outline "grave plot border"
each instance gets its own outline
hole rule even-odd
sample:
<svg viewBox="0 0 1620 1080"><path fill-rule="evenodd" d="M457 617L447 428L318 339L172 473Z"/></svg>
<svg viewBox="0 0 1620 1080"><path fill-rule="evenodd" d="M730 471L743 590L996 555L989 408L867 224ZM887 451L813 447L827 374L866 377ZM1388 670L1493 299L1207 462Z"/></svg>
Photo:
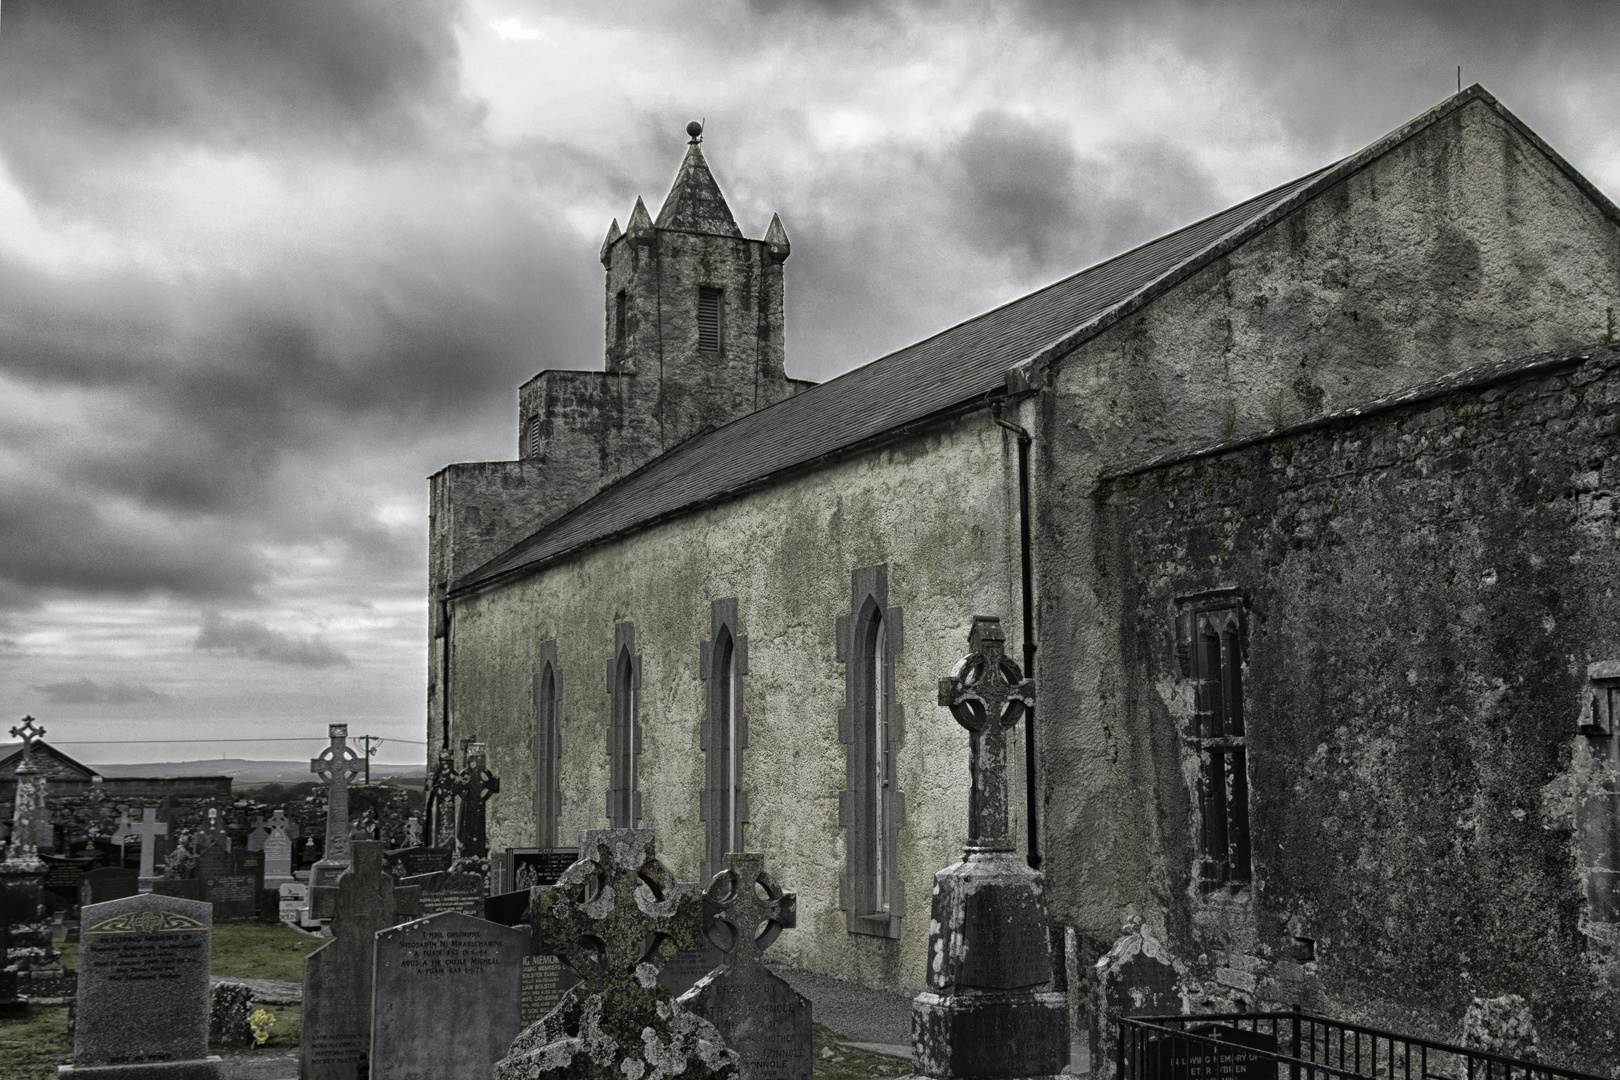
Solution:
<svg viewBox="0 0 1620 1080"><path fill-rule="evenodd" d="M1508 1080L1604 1080L1597 1075L1352 1024L1296 1011L1287 1012L1121 1017L1117 1020L1115 1075L1118 1080L1166 1080L1186 1073L1186 1068L1162 1067L1152 1059L1164 1048L1187 1052L1198 1048L1257 1058L1260 1076L1287 1076L1291 1080L1372 1080L1422 1080L1439 1075ZM1192 1033L1192 1026L1221 1025L1276 1039L1279 1050L1272 1051ZM1285 1074L1277 1066L1289 1066Z"/></svg>

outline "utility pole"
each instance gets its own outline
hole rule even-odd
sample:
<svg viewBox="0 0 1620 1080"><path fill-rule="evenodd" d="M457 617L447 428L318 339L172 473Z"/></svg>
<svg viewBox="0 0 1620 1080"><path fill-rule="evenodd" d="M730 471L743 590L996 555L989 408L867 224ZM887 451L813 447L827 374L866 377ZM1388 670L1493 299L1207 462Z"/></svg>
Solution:
<svg viewBox="0 0 1620 1080"><path fill-rule="evenodd" d="M364 746L363 758L364 764L364 778L363 783L370 785L370 759L375 753L383 740L379 737L365 735L356 737Z"/></svg>

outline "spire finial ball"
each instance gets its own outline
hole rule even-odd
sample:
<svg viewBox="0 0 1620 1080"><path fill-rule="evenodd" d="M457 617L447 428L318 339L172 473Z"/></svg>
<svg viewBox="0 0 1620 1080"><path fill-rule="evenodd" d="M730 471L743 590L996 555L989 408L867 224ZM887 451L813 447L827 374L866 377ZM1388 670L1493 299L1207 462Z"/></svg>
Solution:
<svg viewBox="0 0 1620 1080"><path fill-rule="evenodd" d="M703 128L701 123L695 120L690 122L686 126L686 131L690 138L695 142L699 140L702 134Z"/></svg>

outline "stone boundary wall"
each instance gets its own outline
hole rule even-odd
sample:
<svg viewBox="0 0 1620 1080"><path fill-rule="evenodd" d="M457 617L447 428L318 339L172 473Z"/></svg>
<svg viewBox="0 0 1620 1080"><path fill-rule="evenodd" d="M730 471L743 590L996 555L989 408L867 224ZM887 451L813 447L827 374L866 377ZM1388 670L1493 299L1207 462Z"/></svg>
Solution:
<svg viewBox="0 0 1620 1080"><path fill-rule="evenodd" d="M1111 725L1111 769L1132 779L1151 804L1157 867L1143 896L1121 897L1122 914L1141 914L1185 971L1182 987L1194 1008L1299 1006L1455 1042L1470 1005L1516 993L1529 1003L1544 1059L1600 1072L1620 1063L1620 926L1615 925L1612 856L1620 830L1620 758L1590 715L1594 687L1620 672L1620 498L1620 349L1596 348L1483 366L1366 406L1243 443L1169 456L1101 479L1094 493L1105 527L1097 565L1106 602L1118 606L1128 680ZM1202 891L1196 881L1199 752L1186 739L1196 706L1177 627L1190 598L1224 588L1241 595L1246 653L1242 671L1254 883Z"/></svg>

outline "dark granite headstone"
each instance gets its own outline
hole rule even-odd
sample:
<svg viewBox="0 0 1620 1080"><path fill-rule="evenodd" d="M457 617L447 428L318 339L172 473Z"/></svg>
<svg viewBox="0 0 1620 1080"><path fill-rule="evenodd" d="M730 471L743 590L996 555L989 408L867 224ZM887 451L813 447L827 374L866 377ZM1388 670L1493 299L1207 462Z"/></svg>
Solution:
<svg viewBox="0 0 1620 1080"><path fill-rule="evenodd" d="M1274 1080L1277 1075L1276 1061L1253 1051L1279 1052L1279 1043L1276 1036L1220 1024L1204 1024L1188 1028L1191 1034L1228 1044L1224 1046L1213 1046L1203 1042L1167 1035L1152 1037L1148 1042L1143 1080Z"/></svg>
<svg viewBox="0 0 1620 1080"><path fill-rule="evenodd" d="M421 910L425 916L446 912L457 912L483 919L485 912L484 884L482 874L456 873L446 871L403 878L401 885L418 887L421 892Z"/></svg>
<svg viewBox="0 0 1620 1080"><path fill-rule="evenodd" d="M158 878L151 883L151 893L182 898L200 902L206 901L206 887L203 881L188 878L180 879Z"/></svg>
<svg viewBox="0 0 1620 1080"><path fill-rule="evenodd" d="M335 887L311 887L312 915L330 922L334 939L305 957L303 977L302 1033L299 1075L302 1080L356 1080L369 1075L374 949L377 932L418 917L418 894L415 888L396 888L392 878L383 870L381 842L357 840L349 844L350 865L344 869Z"/></svg>
<svg viewBox="0 0 1620 1080"><path fill-rule="evenodd" d="M530 890L525 889L485 897L485 918L503 925L511 926L526 923L525 915L529 908L531 897Z"/></svg>
<svg viewBox="0 0 1620 1080"><path fill-rule="evenodd" d="M708 937L719 939L724 948L724 965L708 974L678 1000L683 1007L713 1023L739 1058L740 1075L749 1080L811 1080L813 1067L811 1003L784 980L762 966L762 951L774 942L782 930L796 926L796 894L784 892L764 869L764 855L756 853L725 854L725 871L715 877L705 892L704 907L709 916Z"/></svg>
<svg viewBox="0 0 1620 1080"><path fill-rule="evenodd" d="M252 875L226 875L204 879L205 897L213 906L215 920L221 922L239 922L253 919L257 902L257 881Z"/></svg>
<svg viewBox="0 0 1620 1080"><path fill-rule="evenodd" d="M390 850L385 855L386 868L391 875L398 879L449 870L454 852L448 847L419 847Z"/></svg>
<svg viewBox="0 0 1620 1080"><path fill-rule="evenodd" d="M507 850L508 888L515 890L523 890L537 886L553 885L578 857L578 848L536 849L515 848Z"/></svg>
<svg viewBox="0 0 1620 1080"><path fill-rule="evenodd" d="M379 932L376 939L371 1063L372 1075L397 1080L488 1080L494 1062L506 1056L511 1043L521 1029L520 1002L522 962L529 949L529 929L502 926L458 912L446 911Z"/></svg>
<svg viewBox="0 0 1620 1080"><path fill-rule="evenodd" d="M132 1080L219 1080L219 1059L207 1057L211 912L208 905L149 893L89 906L82 911L73 1065L61 1067L59 1075Z"/></svg>
<svg viewBox="0 0 1620 1080"><path fill-rule="evenodd" d="M71 904L79 904L79 887L82 876L95 868L94 859L40 855L47 868L43 884L44 890Z"/></svg>
<svg viewBox="0 0 1620 1080"><path fill-rule="evenodd" d="M231 876L235 871L235 863L231 852L227 851L222 842L199 852L196 873L197 878L204 880L209 878Z"/></svg>
<svg viewBox="0 0 1620 1080"><path fill-rule="evenodd" d="M115 866L109 866L88 871L82 875L79 884L79 902L81 906L106 902L136 895L138 891L138 870Z"/></svg>

